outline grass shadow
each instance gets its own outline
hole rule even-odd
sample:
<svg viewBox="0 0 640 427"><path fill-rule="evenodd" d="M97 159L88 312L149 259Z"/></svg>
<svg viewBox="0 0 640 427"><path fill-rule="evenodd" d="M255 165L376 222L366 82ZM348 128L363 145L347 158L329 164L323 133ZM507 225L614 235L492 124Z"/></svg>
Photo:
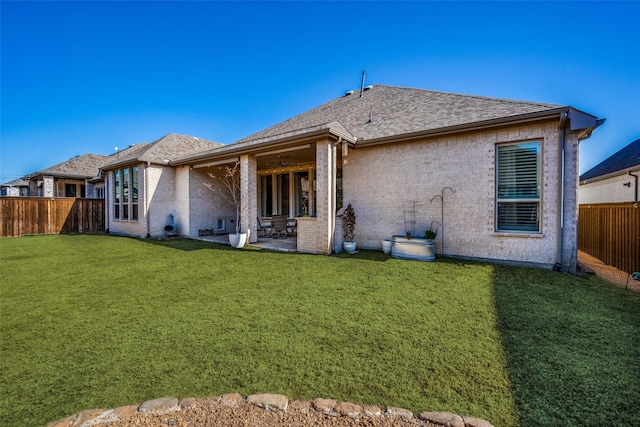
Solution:
<svg viewBox="0 0 640 427"><path fill-rule="evenodd" d="M499 319L499 329L506 354L508 370L515 400L522 426L557 426L611 425L620 426L640 425L640 296L608 284L596 277L576 276L542 270L496 266L494 276L495 303Z"/></svg>

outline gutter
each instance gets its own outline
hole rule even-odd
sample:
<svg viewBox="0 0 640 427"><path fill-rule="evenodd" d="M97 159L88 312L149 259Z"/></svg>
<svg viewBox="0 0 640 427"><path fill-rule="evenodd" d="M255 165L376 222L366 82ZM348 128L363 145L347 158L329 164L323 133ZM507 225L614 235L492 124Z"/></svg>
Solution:
<svg viewBox="0 0 640 427"><path fill-rule="evenodd" d="M356 140L343 134L329 127L319 129L304 133L300 133L272 139L268 138L262 142L249 141L245 143L236 143L226 146L218 148L213 152L198 155L169 162L169 166L178 166L194 164L204 160L222 159L241 154L255 154L267 149L273 149L282 146L292 146L299 143L310 142L315 142L320 137L325 136L329 136L336 140L343 139L355 145Z"/></svg>
<svg viewBox="0 0 640 427"><path fill-rule="evenodd" d="M376 145L394 142L404 142L420 138L442 136L456 133L482 130L499 126L508 126L548 120L557 120L558 113L567 115L570 109L569 107L564 107L545 111L514 116L508 119L502 118L470 123L409 133L401 135L392 135L368 140L358 137L357 146L365 146Z"/></svg>

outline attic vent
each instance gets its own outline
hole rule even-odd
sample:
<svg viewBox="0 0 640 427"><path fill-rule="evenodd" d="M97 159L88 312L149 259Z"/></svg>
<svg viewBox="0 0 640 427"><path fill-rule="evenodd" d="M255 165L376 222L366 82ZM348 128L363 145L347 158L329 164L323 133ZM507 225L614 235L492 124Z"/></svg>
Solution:
<svg viewBox="0 0 640 427"><path fill-rule="evenodd" d="M350 90L346 92L345 93L344 95L345 97L350 95L354 93L356 91L352 90Z"/></svg>
<svg viewBox="0 0 640 427"><path fill-rule="evenodd" d="M366 91L371 89L375 86L373 85L369 85L365 87L364 86L364 91Z"/></svg>

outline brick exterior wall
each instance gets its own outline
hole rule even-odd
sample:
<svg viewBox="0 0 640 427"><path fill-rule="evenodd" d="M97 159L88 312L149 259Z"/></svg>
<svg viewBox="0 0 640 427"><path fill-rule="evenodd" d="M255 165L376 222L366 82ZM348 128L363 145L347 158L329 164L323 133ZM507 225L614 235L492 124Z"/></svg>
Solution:
<svg viewBox="0 0 640 427"><path fill-rule="evenodd" d="M440 223L436 249L438 254L485 259L502 260L551 266L556 263L558 247L558 225L559 135L558 122L550 121L542 124L514 126L492 131L479 131L462 135L444 136L413 142L355 148L345 157L343 168L344 204L352 203L358 219L354 237L359 248L381 249L381 241L394 235L405 233L405 210L415 202L416 235L424 233L434 219ZM542 192L541 233L531 234L501 233L495 232L495 157L497 144L527 141L541 140L542 160ZM567 258L571 257L577 240L574 232L577 215L574 211L575 191L565 193L565 216L572 225L565 232L564 246ZM568 135L566 139L569 148L565 154L566 183L575 182L577 171L577 143L574 136ZM441 217L442 202L439 196L444 194L444 222ZM447 190L443 191L443 187L452 187L456 193Z"/></svg>
<svg viewBox="0 0 640 427"><path fill-rule="evenodd" d="M564 164L563 217L564 221L562 231L562 271L566 272L575 273L577 269L578 231L578 184L579 176L578 169L579 161L578 156L579 148L579 142L575 133L568 133L569 124L567 122L565 139Z"/></svg>
<svg viewBox="0 0 640 427"><path fill-rule="evenodd" d="M191 226L190 201L190 192L189 167L185 166L175 167L175 176L174 215L174 221L178 226L178 231L179 235L186 236L190 235Z"/></svg>
<svg viewBox="0 0 640 427"><path fill-rule="evenodd" d="M303 253L316 253L316 239L317 219L312 217L301 217L297 219L297 251Z"/></svg>
<svg viewBox="0 0 640 427"><path fill-rule="evenodd" d="M222 175L224 166L213 166L215 167L193 169L189 171L189 214L190 218L189 222L190 226L187 235L191 237L197 237L199 234L199 230L216 230L217 222L218 218L224 218L226 222L226 228L225 232L235 232L235 209L223 199L219 192L226 191L221 184L210 177L206 172L211 172L217 175ZM215 192L208 188L205 184L211 184Z"/></svg>

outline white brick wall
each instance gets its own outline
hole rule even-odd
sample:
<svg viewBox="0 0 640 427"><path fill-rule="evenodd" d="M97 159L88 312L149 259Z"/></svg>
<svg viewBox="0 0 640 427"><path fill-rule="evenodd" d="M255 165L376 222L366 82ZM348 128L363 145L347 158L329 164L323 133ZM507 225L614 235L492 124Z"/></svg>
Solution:
<svg viewBox="0 0 640 427"><path fill-rule="evenodd" d="M358 147L350 152L344 163L344 204L351 203L358 217L355 238L359 248L380 249L382 239L405 233L403 206L407 202L416 201L416 233L421 235L433 220L441 221L441 201L439 197L431 201L434 196L441 195L444 187L452 187L456 192L444 191L444 231L440 225L437 241L437 253L476 258L497 259L551 266L556 262L558 219L558 122L549 122L545 124L515 126L494 131L475 132L463 135L436 137L424 141L368 147ZM541 234L525 235L495 232L495 162L496 144L526 141L539 139L542 143L542 230ZM571 152L566 155L569 162L573 161Z"/></svg>
<svg viewBox="0 0 640 427"><path fill-rule="evenodd" d="M164 227L167 223L168 214L174 214L174 221L178 227L178 234L183 234L183 222L175 207L176 181L176 168L156 165L151 165L148 169L149 189L149 233L151 237L165 237Z"/></svg>
<svg viewBox="0 0 640 427"><path fill-rule="evenodd" d="M317 247L316 239L317 219L310 217L301 217L297 219L297 251L303 253L316 253Z"/></svg>
<svg viewBox="0 0 640 427"><path fill-rule="evenodd" d="M188 231L188 236L197 237L200 229L209 229L216 230L217 218L226 218L227 231L235 231L235 224L230 221L235 221L235 209L230 205L224 201L219 192L226 191L219 182L208 176L206 172L211 172L222 175L224 166L215 166L210 168L194 169L189 171L189 203L190 227ZM204 184L211 184L216 191L215 193Z"/></svg>

